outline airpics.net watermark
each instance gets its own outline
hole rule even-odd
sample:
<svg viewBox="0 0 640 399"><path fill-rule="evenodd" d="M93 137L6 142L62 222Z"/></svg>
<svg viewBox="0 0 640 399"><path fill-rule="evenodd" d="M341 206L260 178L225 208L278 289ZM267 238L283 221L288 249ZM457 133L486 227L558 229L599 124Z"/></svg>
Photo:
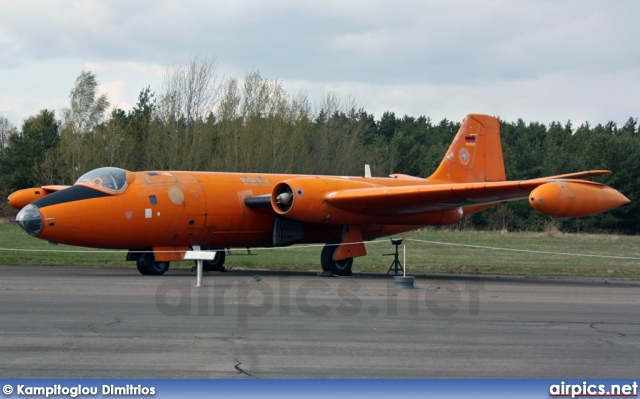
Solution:
<svg viewBox="0 0 640 399"><path fill-rule="evenodd" d="M397 289L391 279L384 283L375 285L361 283L356 280L344 280L330 283L319 279L297 280L293 282L288 279L278 279L263 281L231 282L219 279L197 288L190 283L166 281L158 286L155 295L155 304L160 313L167 316L237 316L238 327L247 327L251 318L268 317L285 317L299 313L307 316L376 317L416 317L425 316L448 317L458 314L477 316L480 312L480 297L485 285L480 281L471 279L465 282L437 281L422 283L415 289Z"/></svg>
<svg viewBox="0 0 640 399"><path fill-rule="evenodd" d="M552 384L549 388L549 397L569 397L573 398L580 397L638 397L638 383L635 381L625 384L615 384L593 383L585 381L581 383L566 383L563 381L558 384Z"/></svg>

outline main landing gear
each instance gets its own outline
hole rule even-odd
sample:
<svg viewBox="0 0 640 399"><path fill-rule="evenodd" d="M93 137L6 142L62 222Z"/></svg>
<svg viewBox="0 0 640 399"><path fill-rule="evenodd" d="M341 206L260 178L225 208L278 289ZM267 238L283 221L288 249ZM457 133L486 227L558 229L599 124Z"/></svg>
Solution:
<svg viewBox="0 0 640 399"><path fill-rule="evenodd" d="M327 271L339 276L350 276L352 273L353 257L338 261L334 261L333 258L335 252L341 240L339 238L328 242L323 248L321 254L321 263L323 271Z"/></svg>
<svg viewBox="0 0 640 399"><path fill-rule="evenodd" d="M203 271L218 271L223 272L227 271L224 265L226 257L225 249L216 250L216 252L214 259L210 261L206 259L203 263Z"/></svg>
<svg viewBox="0 0 640 399"><path fill-rule="evenodd" d="M154 256L152 252L147 252L142 254L136 259L136 263L138 271L143 275L163 275L169 268L170 264L168 261L160 262L155 261Z"/></svg>

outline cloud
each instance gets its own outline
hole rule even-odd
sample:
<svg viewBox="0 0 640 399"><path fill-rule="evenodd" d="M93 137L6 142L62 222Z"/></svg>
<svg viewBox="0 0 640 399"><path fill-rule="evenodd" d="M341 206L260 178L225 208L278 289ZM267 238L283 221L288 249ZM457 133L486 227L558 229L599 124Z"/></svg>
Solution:
<svg viewBox="0 0 640 399"><path fill-rule="evenodd" d="M625 0L605 3L593 0L545 1L526 0L515 2L503 0L478 1L354 0L298 1L294 0L236 1L165 1L31 0L28 7L19 2L0 2L0 83L6 103L0 103L0 114L10 101L24 112L28 106L19 99L33 98L32 110L42 106L44 100L38 100L38 89L44 98L67 99L76 77L84 67L91 69L110 92L111 103L134 104L139 91L148 85L159 91L162 72L166 66L185 63L191 56L216 57L224 75L241 78L245 71L256 69L266 78L277 78L290 82L310 82L310 95L329 87L346 87L376 113L387 107L401 114L447 113L451 119L463 108L490 104L495 113L521 111L521 116L540 115L543 121L565 109L567 116L578 114L578 109L590 110L584 119L609 118L639 106L636 95L602 103L602 98L613 99L612 93L637 86L636 70L640 65L640 52L633 50L640 30L637 20L640 3ZM555 108L546 105L562 98ZM485 98L476 105L476 98Z"/></svg>
<svg viewBox="0 0 640 399"><path fill-rule="evenodd" d="M185 60L191 55L215 56L226 62L284 73L293 78L304 78L310 72L327 80L344 80L396 82L474 81L491 79L532 77L539 73L577 67L587 70L600 67L616 58L624 68L638 61L640 56L629 52L638 31L634 17L640 6L603 5L592 1L549 2L525 1L515 3L506 1L467 2L453 1L403 1L391 2L351 0L324 2L262 1L212 2L192 1L180 2L78 1L41 1L29 8L9 1L0 6L2 37L10 38L0 59L0 64L12 64L19 58L34 59L65 57L120 60L144 60L165 64Z"/></svg>
<svg viewBox="0 0 640 399"><path fill-rule="evenodd" d="M285 81L285 86L289 92L297 92L300 88L308 90L311 98L322 98L331 92L337 92L340 99L355 95L357 106L380 118L385 111L393 111L398 118L407 115L416 117L424 115L437 122L443 119L460 120L468 113L483 113L500 117L509 122L522 118L527 122L549 123L553 121L565 122L571 120L580 123L587 121L592 124L614 122L623 125L629 117L637 116L638 105L635 93L640 92L640 68L607 74L561 72L549 74L533 79L482 83L474 85L450 84L375 84L346 82L330 85L317 82ZM316 101L316 108L322 103Z"/></svg>
<svg viewBox="0 0 640 399"><path fill-rule="evenodd" d="M0 98L0 114L10 119L12 123L17 124L26 117L37 114L40 110L45 109L55 110L59 116L62 108L69 107L69 94L75 84L76 79L82 71L90 71L97 75L99 94L107 94L112 106L119 106L128 111L137 101L139 92L150 85L154 91L160 89L165 66L151 63L123 62L88 62L78 59L58 59L31 62L20 68L5 69L0 75L0 86L2 90Z"/></svg>

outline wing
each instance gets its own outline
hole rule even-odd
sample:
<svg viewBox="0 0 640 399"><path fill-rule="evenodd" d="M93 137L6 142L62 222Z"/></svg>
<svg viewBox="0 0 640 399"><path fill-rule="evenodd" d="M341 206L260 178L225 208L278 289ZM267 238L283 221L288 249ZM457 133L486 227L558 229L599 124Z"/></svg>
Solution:
<svg viewBox="0 0 640 399"><path fill-rule="evenodd" d="M396 215L408 215L453 208L484 205L515 200L526 199L534 189L546 183L554 181L587 178L609 174L609 171L595 170L520 181L468 183L430 184L412 186L363 188L334 191L325 196L326 201L337 208L367 215L391 216ZM584 183L598 184L584 181Z"/></svg>

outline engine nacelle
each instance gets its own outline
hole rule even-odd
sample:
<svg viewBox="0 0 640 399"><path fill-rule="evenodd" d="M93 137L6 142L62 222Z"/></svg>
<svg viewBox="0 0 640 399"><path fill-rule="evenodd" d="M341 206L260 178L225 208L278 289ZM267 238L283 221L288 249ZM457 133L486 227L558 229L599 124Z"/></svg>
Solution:
<svg viewBox="0 0 640 399"><path fill-rule="evenodd" d="M427 225L446 225L455 223L463 217L463 212L461 208L447 209L414 214L398 215L387 215L360 213L338 207L329 203L326 199L327 194L341 190L369 188L375 188L380 186L366 182L335 178L331 179L311 177L303 177L283 181L275 186L271 195L271 204L276 213L288 218L304 222L334 224L363 224L363 223L422 226Z"/></svg>
<svg viewBox="0 0 640 399"><path fill-rule="evenodd" d="M529 196L529 201L532 207L541 213L557 217L575 217L586 216L603 212L625 204L631 201L616 190L605 185L593 182L580 180L560 180L558 181L551 181L540 186L533 190Z"/></svg>
<svg viewBox="0 0 640 399"><path fill-rule="evenodd" d="M332 205L325 201L326 194L335 191L348 189L369 188L374 188L379 186L369 183L347 179L319 177L302 177L287 180L277 184L274 188L271 195L271 204L276 213L298 221L321 223L350 223L356 220L347 221L343 219L349 215L358 218L351 212L346 212Z"/></svg>

